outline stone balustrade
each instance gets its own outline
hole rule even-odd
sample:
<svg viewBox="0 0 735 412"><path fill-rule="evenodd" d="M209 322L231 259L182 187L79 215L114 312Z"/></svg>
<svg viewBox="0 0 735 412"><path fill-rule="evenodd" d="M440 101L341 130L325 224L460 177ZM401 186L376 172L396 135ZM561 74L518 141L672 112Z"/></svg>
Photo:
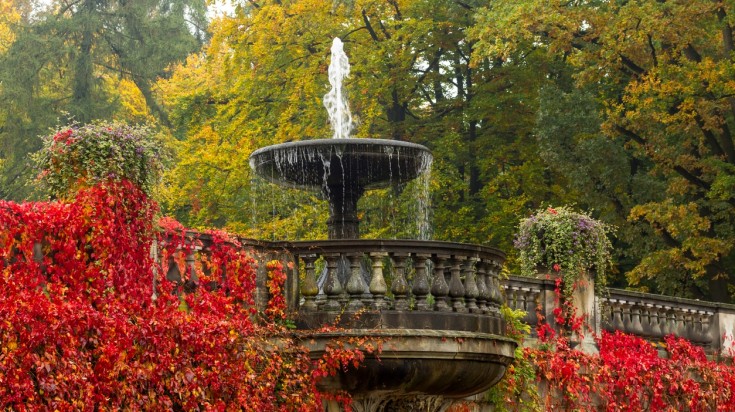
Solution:
<svg viewBox="0 0 735 412"><path fill-rule="evenodd" d="M525 311L527 315L521 320L530 325L538 325L539 315L548 320L552 320L552 316L549 316L554 304L554 283L548 280L511 276L507 279L504 279L501 283L504 290L506 303L510 308Z"/></svg>
<svg viewBox="0 0 735 412"><path fill-rule="evenodd" d="M505 256L498 250L481 246L446 242L406 240L329 240L325 241L280 243L280 246L290 251L303 270L300 292L301 302L299 316L321 322L344 312L380 312L380 323L397 326L396 321L417 320L425 329L472 330L502 334L503 324L499 309L503 302L498 275Z"/></svg>
<svg viewBox="0 0 735 412"><path fill-rule="evenodd" d="M715 316L721 305L693 300L672 298L658 295L639 293L615 289L610 291L609 296L600 297L601 324L602 328L609 331L617 330L645 337L651 340L662 340L664 336L672 334L685 338L699 345L711 347L716 338Z"/></svg>
<svg viewBox="0 0 735 412"><path fill-rule="evenodd" d="M652 341L661 341L666 336L672 334L686 339L704 348L711 354L732 355L733 339L733 332L735 328L735 305L708 302L609 288L606 294L594 298L594 309L589 321L595 332L608 331L619 331L640 336ZM554 325L552 313L555 305L554 281L549 279L538 279L515 276L511 276L501 282L506 296L506 304L513 309L519 309L528 312L523 321L533 326L538 323L538 315L542 315L550 325Z"/></svg>
<svg viewBox="0 0 735 412"><path fill-rule="evenodd" d="M505 326L498 309L504 302L511 308L526 311L524 322L536 326L540 314L552 326L555 303L554 280L509 276L506 280L498 277L505 256L498 250L482 246L448 242L405 240L336 240L293 242L267 242L242 239L243 248L258 262L256 300L257 307L265 307L267 300L265 261L276 259L291 264L284 289L289 309L300 318L302 327L315 328L334 321L346 313L363 313L361 327L382 327L469 331L502 334ZM595 331L621 331L657 341L670 334L685 338L713 353L732 354L735 331L735 306L610 288L605 295L594 297L594 311L588 320ZM196 263L211 249L212 239L206 234L188 232L183 235L188 241L187 253L182 260L169 256L166 277L171 281L184 282L184 290L196 288L198 270L207 270ZM43 258L40 243L34 249L34 260L41 262ZM155 248L161 249L167 245L165 240Z"/></svg>

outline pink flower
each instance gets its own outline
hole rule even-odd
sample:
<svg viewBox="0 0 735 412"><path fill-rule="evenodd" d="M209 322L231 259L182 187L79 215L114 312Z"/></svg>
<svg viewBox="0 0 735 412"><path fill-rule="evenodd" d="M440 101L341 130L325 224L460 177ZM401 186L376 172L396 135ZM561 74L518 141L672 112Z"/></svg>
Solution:
<svg viewBox="0 0 735 412"><path fill-rule="evenodd" d="M554 271L559 272L561 269L560 265L557 263L555 263L552 267Z"/></svg>

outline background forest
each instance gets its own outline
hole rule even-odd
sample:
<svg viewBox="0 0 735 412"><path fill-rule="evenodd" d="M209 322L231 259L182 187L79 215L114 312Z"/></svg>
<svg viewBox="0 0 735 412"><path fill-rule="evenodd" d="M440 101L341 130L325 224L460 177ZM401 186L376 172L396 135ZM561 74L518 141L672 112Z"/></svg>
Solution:
<svg viewBox="0 0 735 412"><path fill-rule="evenodd" d="M327 70L332 37L342 37L352 68L346 87L357 124L353 135L410 141L428 146L435 156L430 188L434 239L488 243L510 252L518 221L546 204L571 204L618 228L614 239L617 267L612 284L679 296L732 301L735 266L735 71L733 31L735 0L640 1L456 0L245 0L229 2L228 14L215 14L205 0L0 0L0 198L18 200L45 197L33 183L37 174L28 155L42 147L41 137L64 123L111 119L150 126L163 136L169 148L168 173L154 193L164 210L191 227L222 227L257 238L325 238L326 207L316 194L274 188L252 177L247 158L254 149L274 143L331 136L321 97L328 91ZM365 197L361 205L366 237L414 237L410 224L418 212L414 198L428 196L417 187L398 187Z"/></svg>

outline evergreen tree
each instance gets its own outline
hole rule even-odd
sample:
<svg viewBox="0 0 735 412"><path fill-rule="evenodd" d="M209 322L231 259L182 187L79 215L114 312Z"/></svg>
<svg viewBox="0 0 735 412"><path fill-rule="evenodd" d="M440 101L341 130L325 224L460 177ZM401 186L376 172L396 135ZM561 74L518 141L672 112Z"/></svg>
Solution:
<svg viewBox="0 0 735 412"><path fill-rule="evenodd" d="M124 117L119 89L122 80L131 81L144 100L146 109L153 113L165 126L168 122L166 114L155 97L152 87L158 78L167 76L166 68L172 63L183 59L190 53L199 49L205 39L205 0L84 0L76 2L56 1L46 10L36 9L28 17L12 25L14 41L0 59L0 158L5 159L0 178L0 198L21 198L29 194L26 183L33 174L26 154L40 148L40 136L57 124L72 120L84 123L97 119Z"/></svg>

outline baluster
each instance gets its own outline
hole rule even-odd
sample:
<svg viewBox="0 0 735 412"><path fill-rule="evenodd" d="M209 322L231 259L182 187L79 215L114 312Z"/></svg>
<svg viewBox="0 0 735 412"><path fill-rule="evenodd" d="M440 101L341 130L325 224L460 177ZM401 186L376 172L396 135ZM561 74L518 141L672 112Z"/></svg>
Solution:
<svg viewBox="0 0 735 412"><path fill-rule="evenodd" d="M662 338L668 334L667 307L664 305L657 305L658 311L659 326L661 331Z"/></svg>
<svg viewBox="0 0 735 412"><path fill-rule="evenodd" d="M626 301L621 300L622 314L623 328L622 330L626 333L632 333L632 326L631 311L630 313L631 308L631 304Z"/></svg>
<svg viewBox="0 0 735 412"><path fill-rule="evenodd" d="M613 325L615 328L615 330L625 331L625 318L624 320L625 312L624 308L619 299L615 303L615 313L613 319Z"/></svg>
<svg viewBox="0 0 735 412"><path fill-rule="evenodd" d="M475 259L472 263L475 265L476 283L478 290L477 304L480 312L478 313L489 313L488 303L488 299L490 298L490 292L487 287L486 280L486 273L479 262Z"/></svg>
<svg viewBox="0 0 735 412"><path fill-rule="evenodd" d="M362 276L360 264L363 256L363 253L358 252L348 253L347 259L348 257L350 264L350 276L345 287L346 291L349 295L348 310L357 311L363 308L364 304L361 299L366 290L366 285Z"/></svg>
<svg viewBox="0 0 735 412"><path fill-rule="evenodd" d="M186 255L185 259L187 270L189 274L189 280L194 283L198 282L198 277L196 271L196 255L195 255L197 251L195 247L192 247L191 251Z"/></svg>
<svg viewBox="0 0 735 412"><path fill-rule="evenodd" d="M500 275L503 266L502 262L498 261L493 261L493 269L491 273L494 285L495 294L496 298L496 303L498 311L498 317L499 315L499 309L504 303L504 297L501 291L500 280Z"/></svg>
<svg viewBox="0 0 735 412"><path fill-rule="evenodd" d="M533 325L537 324L537 314L536 310L538 305L538 298L540 295L540 290L529 289L526 299L526 304L525 309L527 313L528 324Z"/></svg>
<svg viewBox="0 0 735 412"><path fill-rule="evenodd" d="M692 313L693 321L693 341L697 342L701 344L704 342L703 319L705 311L694 310Z"/></svg>
<svg viewBox="0 0 735 412"><path fill-rule="evenodd" d="M389 305L385 299L385 295L387 291L387 285L383 273L383 258L387 254L384 252L371 252L370 255L372 262L372 266L373 272L369 290L373 297L372 307L377 310L388 309Z"/></svg>
<svg viewBox="0 0 735 412"><path fill-rule="evenodd" d="M641 321L641 307L637 304L633 304L631 310L631 325L630 333L632 333L640 336L644 335L643 327Z"/></svg>
<svg viewBox="0 0 735 412"><path fill-rule="evenodd" d="M405 264L408 254L404 253L393 253L394 269L394 275L391 287L391 291L394 297L394 308L398 311L404 311L409 309L409 303L408 299L409 287L408 283L405 277Z"/></svg>
<svg viewBox="0 0 735 412"><path fill-rule="evenodd" d="M338 261L340 257L340 253L328 253L323 255L326 261L327 271L327 277L324 284L324 292L327 298L324 309L328 311L339 311L341 308L340 300L344 290L338 275Z"/></svg>
<svg viewBox="0 0 735 412"><path fill-rule="evenodd" d="M464 287L460 275L462 271L461 265L463 259L459 256L452 256L451 260L452 264L450 271L451 275L451 279L449 281L449 295L452 299L452 307L454 311L464 313L468 311L464 301Z"/></svg>
<svg viewBox="0 0 735 412"><path fill-rule="evenodd" d="M639 308L639 320L641 327L641 335L645 337L650 337L651 332L650 319L649 309L647 304L643 302L639 302L635 305Z"/></svg>
<svg viewBox="0 0 735 412"><path fill-rule="evenodd" d="M526 305L526 294L527 288L526 288L521 287L516 290L516 297L517 301L516 305L518 309L525 311Z"/></svg>
<svg viewBox="0 0 735 412"><path fill-rule="evenodd" d="M166 275L167 280L177 284L177 285L181 283L182 278L180 269L173 254L168 257L168 269Z"/></svg>
<svg viewBox="0 0 735 412"><path fill-rule="evenodd" d="M477 306L477 299L479 295L479 291L475 276L474 265L474 260L468 257L463 260L462 269L462 273L464 277L465 300L466 308L472 313L482 313L481 309Z"/></svg>
<svg viewBox="0 0 735 412"><path fill-rule="evenodd" d="M518 291L519 291L518 287L513 286L509 286L506 292L506 303L508 307L514 310L520 309L518 302L519 302Z"/></svg>
<svg viewBox="0 0 735 412"><path fill-rule="evenodd" d="M665 311L664 328L664 335L676 334L676 320L675 320L673 308L668 306L663 307Z"/></svg>
<svg viewBox="0 0 735 412"><path fill-rule="evenodd" d="M35 242L33 246L33 261L37 263L39 267L40 271L42 275L47 276L47 270L44 264L43 246L41 242Z"/></svg>
<svg viewBox="0 0 735 412"><path fill-rule="evenodd" d="M688 309L683 309L682 313L684 324L684 337L692 342L696 341L695 335L694 320L694 310Z"/></svg>
<svg viewBox="0 0 735 412"><path fill-rule="evenodd" d="M434 267L433 286L432 284L431 292L435 299L435 310L440 311L451 311L451 308L448 304L448 299L449 287L444 277L445 262L448 256L444 255L433 255Z"/></svg>
<svg viewBox="0 0 735 412"><path fill-rule="evenodd" d="M714 340L713 333L711 325L712 325L713 315L712 313L704 312L703 319L702 318L703 343L707 346L711 346Z"/></svg>
<svg viewBox="0 0 735 412"><path fill-rule="evenodd" d="M496 302L495 287L490 270L488 262L481 258L476 264L477 269L478 273L482 273L485 280L486 297L486 313L494 313L498 310L495 307ZM507 286L509 292L510 290L510 286Z"/></svg>
<svg viewBox="0 0 735 412"><path fill-rule="evenodd" d="M498 275L499 265L496 265L495 262L489 262L482 259L481 263L487 274L487 285L490 295L490 312L496 315L499 315L499 309L503 302L503 298L499 289L499 282Z"/></svg>
<svg viewBox="0 0 735 412"><path fill-rule="evenodd" d="M674 314L675 320L675 325L674 334L679 337L685 337L686 329L684 314L681 310L676 310Z"/></svg>
<svg viewBox="0 0 735 412"><path fill-rule="evenodd" d="M413 282L413 287L412 292L415 298L417 310L425 310L423 311L431 310L431 305L427 302L427 297L430 291L426 266L426 261L429 257L429 255L423 254L416 254L414 261L414 266L415 272Z"/></svg>
<svg viewBox="0 0 735 412"><path fill-rule="evenodd" d="M308 312L315 311L319 308L316 303L316 297L319 291L316 280L315 267L315 262L317 259L317 255L313 254L299 256L304 261L305 271L304 280L301 285L301 294L304 299L304 303L301 308Z"/></svg>
<svg viewBox="0 0 735 412"><path fill-rule="evenodd" d="M662 331L660 326L659 313L659 305L647 304L649 308L650 328L650 335L653 340L659 340L663 337Z"/></svg>
<svg viewBox="0 0 735 412"><path fill-rule="evenodd" d="M615 299L603 298L600 299L601 307L600 311L601 323L602 328L607 331L614 331L615 314L616 310L615 303Z"/></svg>

